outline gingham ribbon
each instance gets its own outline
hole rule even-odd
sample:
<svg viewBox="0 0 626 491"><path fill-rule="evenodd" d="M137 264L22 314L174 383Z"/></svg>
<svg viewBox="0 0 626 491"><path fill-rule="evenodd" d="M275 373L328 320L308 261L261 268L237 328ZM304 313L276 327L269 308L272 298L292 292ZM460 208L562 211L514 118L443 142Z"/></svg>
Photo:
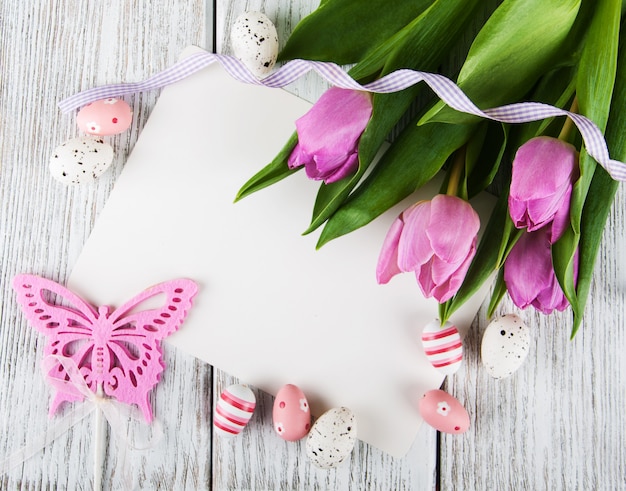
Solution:
<svg viewBox="0 0 626 491"><path fill-rule="evenodd" d="M580 131L587 151L616 181L626 181L626 164L610 158L605 139L601 131L592 121L581 115L541 103L533 102L517 103L484 110L480 110L463 92L454 82L442 75L406 69L400 69L370 83L362 85L355 81L339 66L333 63L302 60L292 60L273 73L260 80L253 75L242 62L231 56L204 52L194 54L178 62L169 68L148 78L142 82L107 85L86 90L72 96L60 102L59 106L63 112L69 112L97 100L161 88L179 81L218 61L234 79L245 83L273 88L281 88L293 82L308 72L312 70L337 87L379 93L390 93L400 91L423 81L434 91L437 96L452 108L462 112L504 123L524 123L559 116L568 116Z"/></svg>

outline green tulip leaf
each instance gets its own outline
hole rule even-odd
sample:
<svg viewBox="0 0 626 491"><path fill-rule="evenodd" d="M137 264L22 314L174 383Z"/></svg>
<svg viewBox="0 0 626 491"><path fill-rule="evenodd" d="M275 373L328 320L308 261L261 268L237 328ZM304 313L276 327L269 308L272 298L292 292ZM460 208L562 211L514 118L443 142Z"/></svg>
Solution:
<svg viewBox="0 0 626 491"><path fill-rule="evenodd" d="M457 80L458 85L478 107L489 108L516 101L526 93L542 74L551 68L576 18L581 0L505 0L493 14L475 38ZM455 111L440 100L417 124L434 121L455 123L473 121L476 117Z"/></svg>
<svg viewBox="0 0 626 491"><path fill-rule="evenodd" d="M616 73L619 38L621 9L621 0L597 0L594 15L592 20L581 57L577 80L577 96L579 107L579 112L592 120L603 132L606 127L611 105L611 100ZM583 207L596 165L595 161L587 154L581 152L580 165L580 178L573 191L571 208L572 226L576 234L580 234L580 219Z"/></svg>
<svg viewBox="0 0 626 491"><path fill-rule="evenodd" d="M436 0L426 10L393 36L371 51L350 70L350 75L357 80L376 74L382 76L400 68L410 68L425 71L435 70L442 61L445 55L449 55L450 50L461 34L467 30L469 23L477 14L477 6L482 6L483 2L476 0Z"/></svg>
<svg viewBox="0 0 626 491"><path fill-rule="evenodd" d="M283 148L272 162L271 162L252 177L241 187L236 196L235 202L240 200L259 190L271 185L298 171L300 169L289 169L287 162L290 155L299 140L296 132L294 132Z"/></svg>
<svg viewBox="0 0 626 491"><path fill-rule="evenodd" d="M591 182L581 217L581 232L579 244L579 267L576 293L578 302L578 308L574 313L574 321L571 336L575 335L581 325L584 311L591 287L592 276L603 233L619 183L611 178L603 168L598 167L595 171ZM626 132L626 113L623 109L626 105L626 24L622 24L620 31L621 37L619 46L616 79L612 99L612 106L609 114L605 137L612 157L621 161L626 161L626 140L623 136Z"/></svg>
<svg viewBox="0 0 626 491"><path fill-rule="evenodd" d="M398 139L390 146L376 166L363 182L326 223L317 244L318 248L329 241L353 231L365 225L408 196L431 179L439 171L450 155L469 140L475 125L458 125L434 124L421 127L414 125L407 126Z"/></svg>
<svg viewBox="0 0 626 491"><path fill-rule="evenodd" d="M394 38L394 43L384 58L380 58L381 65L376 68L382 76L401 68L409 68L427 71L435 69L446 57L453 44L464 31L480 2L476 0L438 0L421 15ZM389 94L373 94L373 111L371 119L359 142L359 168L354 176L329 185L321 184L316 200L310 226L304 233L310 233L324 223L343 203L362 178L380 151L382 146L389 134L409 107L423 86L415 86L400 92ZM348 73L357 80L368 71L361 68L371 66L373 57L368 56Z"/></svg>
<svg viewBox="0 0 626 491"><path fill-rule="evenodd" d="M610 114L612 96L616 78L620 28L621 0L598 0L595 4L595 8L581 57L577 78L577 97L581 113L593 121L601 130L605 129ZM553 247L552 255L555 272L560 285L573 310L575 320L572 335L576 332L580 324L586 299L579 298L574 266L577 252L582 257L589 258L590 252L581 248L594 242L587 239L584 245L581 238L583 231L581 226L584 208L593 207L598 197L589 195L589 191L595 175L597 164L583 148L579 158L580 176L573 189L570 210L571 226ZM587 278L581 276L583 283L581 292L588 293Z"/></svg>
<svg viewBox="0 0 626 491"><path fill-rule="evenodd" d="M508 125L493 123L488 123L486 131L485 144L481 147L480 152L476 157L476 164L467 173L467 194L470 199L480 193L492 183L498 171L507 147L509 129Z"/></svg>
<svg viewBox="0 0 626 491"><path fill-rule="evenodd" d="M489 319L494 315L495 311L503 298L507 291L506 285L504 281L504 270L500 269L497 276L488 308L487 315Z"/></svg>
<svg viewBox="0 0 626 491"><path fill-rule="evenodd" d="M433 0L402 0L394 3L392 8L387 0L369 0L364 3L351 0L328 0L321 3L317 9L298 23L279 56L279 61L299 58L303 59L323 61L332 61L339 64L349 64L358 62L370 51L391 37L416 18L433 3Z"/></svg>

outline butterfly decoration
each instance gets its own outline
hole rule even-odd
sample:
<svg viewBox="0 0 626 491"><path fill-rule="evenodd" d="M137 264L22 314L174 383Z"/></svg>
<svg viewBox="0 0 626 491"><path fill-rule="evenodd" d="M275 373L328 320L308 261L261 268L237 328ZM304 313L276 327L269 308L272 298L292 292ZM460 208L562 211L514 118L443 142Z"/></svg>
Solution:
<svg viewBox="0 0 626 491"><path fill-rule="evenodd" d="M158 382L164 367L160 341L177 330L186 317L198 288L195 282L187 279L178 279L158 284L144 291L113 311L107 306L94 307L66 288L55 282L35 275L21 274L14 278L13 287L17 294L17 299L31 325L46 337L44 356L50 355L71 358L77 366L89 389L127 404L136 404L141 410L146 421L151 422L153 417L148 393ZM82 401L85 396L78 391L57 389L49 413L54 414L62 402ZM69 376L62 364L56 362L47 374L49 378L67 381ZM160 306L155 308L145 305L141 311L143 302L153 302L156 296L160 302Z"/></svg>

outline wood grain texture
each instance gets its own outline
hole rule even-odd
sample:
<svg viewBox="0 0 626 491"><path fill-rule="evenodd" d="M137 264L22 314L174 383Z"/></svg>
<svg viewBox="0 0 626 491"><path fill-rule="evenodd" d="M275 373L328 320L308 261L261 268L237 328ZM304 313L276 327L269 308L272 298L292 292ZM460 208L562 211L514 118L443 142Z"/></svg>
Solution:
<svg viewBox="0 0 626 491"><path fill-rule="evenodd" d="M55 146L78 134L73 115L62 115L56 106L59 100L82 89L106 83L139 80L172 64L187 44L206 46L206 17L212 17L203 0L161 0L147 3L139 0L109 0L101 2L28 0L23 2L0 2L1 143L0 214L1 222L0 291L0 460L27 444L57 421L47 417L50 392L39 369L44 339L28 326L17 308L10 285L12 276L19 272L36 273L64 283L126 159L159 94L150 92L133 98L134 122L130 131L111 139L116 155L113 167L93 187L69 188L55 182L46 168ZM104 489L205 489L210 486L211 474L211 367L165 347L166 372L153 396L155 416L164 423L164 438L154 449L143 451L128 449L115 437L109 438L104 475ZM20 466L0 477L0 489L92 489L92 421L85 420Z"/></svg>
<svg viewBox="0 0 626 491"><path fill-rule="evenodd" d="M436 431L424 425L413 447L403 459L394 459L387 454L359 441L348 462L330 471L320 470L311 465L306 456L303 441L292 443L281 440L274 432L271 417L273 397L256 390L258 405L253 419L241 438L229 440L215 436L213 457L214 475L214 489L316 489L421 490L433 488L436 459ZM236 0L232 1L219 0L216 4L216 46L219 53L232 54L230 44L230 27L238 15L247 10L263 12L276 24L281 48L298 21L317 7L319 0L303 0L296 2L287 0L255 1ZM286 88L291 92L311 102L316 100L329 85L315 74L309 74ZM238 381L216 369L213 394L216 398L226 386Z"/></svg>
<svg viewBox="0 0 626 491"><path fill-rule="evenodd" d="M616 198L604 235L583 325L574 339L569 340L572 323L571 310L546 316L529 310L521 313L532 332L530 352L525 364L510 378L499 381L491 378L481 366L479 354L481 336L488 323L483 309L465 342L466 358L464 368L447 382L445 388L461 400L472 413L472 425L469 432L459 438L441 437L440 489L578 489L611 490L626 489L626 423L624 417L626 402L626 258L624 254L626 193L622 186ZM518 311L507 298L500 307L497 315Z"/></svg>
<svg viewBox="0 0 626 491"><path fill-rule="evenodd" d="M303 443L285 443L274 434L271 423L272 397L255 390L259 405L250 425L239 438L229 440L212 436L212 409L216 396L236 379L164 344L165 372L152 397L155 416L163 423L164 437L157 447L146 451L133 450L109 433L104 475L104 489L222 490L255 489L529 489L626 489L626 425L623 413L626 403L626 248L626 191L619 189L599 257L583 328L570 342L571 313L547 317L528 311L522 314L534 333L528 360L511 378L496 382L480 367L479 342L488 322L483 308L465 342L466 362L462 370L447 380L444 388L461 400L471 414L471 430L463 436L440 435L425 425L406 458L396 459L360 442L346 464L332 471L319 471L306 460ZM50 392L38 368L43 352L43 339L27 325L16 305L10 283L15 273L28 272L65 282L159 94L150 92L130 98L136 118L130 131L111 139L116 153L113 168L92 187L68 188L50 179L46 164L55 146L78 134L73 117L59 114L57 101L82 89L106 83L138 80L172 64L185 46L193 43L207 48L215 32L217 52L231 53L228 38L233 19L246 9L263 11L278 25L281 47L297 22L317 6L317 0L216 0L214 25L212 3L204 0L107 0L100 2L41 0L0 3L0 461L55 424L47 416ZM92 489L92 422L86 419L21 465L0 476L0 489ZM289 91L314 102L326 87L313 73L289 87ZM517 311L507 299L498 310L500 314Z"/></svg>

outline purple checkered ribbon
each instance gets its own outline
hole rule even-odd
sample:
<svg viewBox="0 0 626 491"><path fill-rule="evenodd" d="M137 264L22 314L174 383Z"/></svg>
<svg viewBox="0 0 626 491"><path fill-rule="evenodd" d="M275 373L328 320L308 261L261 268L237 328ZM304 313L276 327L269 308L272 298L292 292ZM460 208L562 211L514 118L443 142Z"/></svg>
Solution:
<svg viewBox="0 0 626 491"><path fill-rule="evenodd" d="M333 63L302 60L294 60L287 63L278 70L261 80L257 79L240 60L230 56L201 52L192 55L178 62L171 67L150 77L142 82L108 85L85 90L60 102L59 106L63 112L69 112L97 100L161 88L179 81L218 61L234 79L246 83L274 88L283 87L295 81L312 69L333 85L343 88L379 93L390 93L400 91L423 81L447 104L458 111L505 123L524 123L559 116L570 117L581 133L587 151L616 181L626 181L626 164L610 158L607 146L601 131L592 121L579 114L573 113L545 104L533 102L519 103L489 109L481 110L471 101L455 83L442 75L405 69L398 70L372 82L364 85L359 84L346 73L341 67Z"/></svg>

